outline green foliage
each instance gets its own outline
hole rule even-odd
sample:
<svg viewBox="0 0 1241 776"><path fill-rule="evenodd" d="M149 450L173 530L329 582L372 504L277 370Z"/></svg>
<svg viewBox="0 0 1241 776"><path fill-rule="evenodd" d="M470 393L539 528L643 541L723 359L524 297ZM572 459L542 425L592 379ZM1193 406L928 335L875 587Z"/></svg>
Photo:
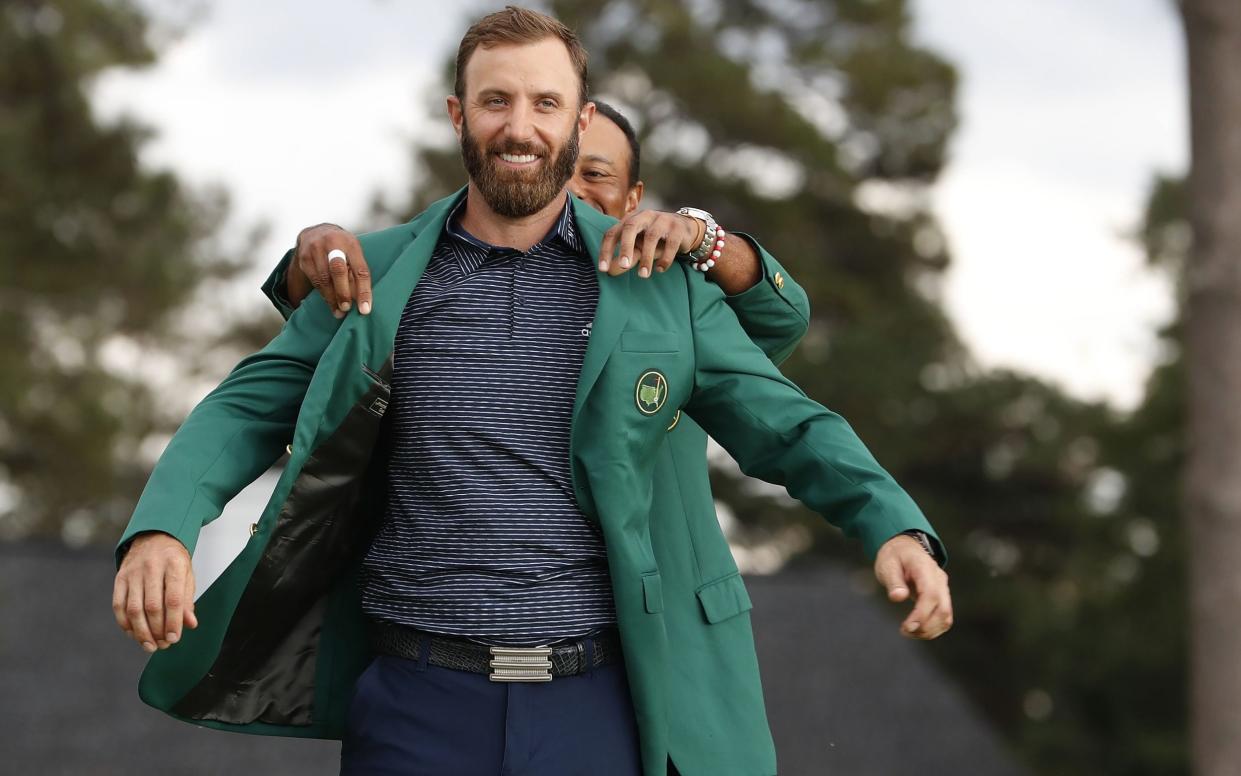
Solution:
<svg viewBox="0 0 1241 776"><path fill-rule="evenodd" d="M86 92L92 79L109 68L143 66L154 62L145 16L126 0L17 0L0 6L0 241L0 271L5 279L0 301L0 421L0 536L63 532L67 536L110 535L105 523L123 522L147 472L138 448L150 434L166 429L168 423L145 379L118 352L150 353L170 343L173 318L206 279L225 276L236 267L206 254L206 240L224 215L225 201L219 193L192 194L168 171L144 169L136 154L150 133L129 119L103 125L93 114Z"/></svg>
<svg viewBox="0 0 1241 776"><path fill-rule="evenodd" d="M1106 735L1100 735L1098 762L1108 764L1107 772L1142 774L1189 774L1188 747L1188 547L1180 512L1181 474L1185 463L1186 395L1181 304L1177 317L1160 331L1163 358L1148 380L1143 401L1135 411L1110 426L1101 436L1101 465L1118 474L1125 488L1107 522L1113 535L1111 568L1130 578L1129 584L1115 586L1111 598L1095 602L1088 614L1095 651L1086 662L1091 672L1076 678L1089 709ZM1155 176L1140 234L1152 265L1166 270L1176 285L1183 303L1183 273L1190 248L1187 200L1183 178Z"/></svg>

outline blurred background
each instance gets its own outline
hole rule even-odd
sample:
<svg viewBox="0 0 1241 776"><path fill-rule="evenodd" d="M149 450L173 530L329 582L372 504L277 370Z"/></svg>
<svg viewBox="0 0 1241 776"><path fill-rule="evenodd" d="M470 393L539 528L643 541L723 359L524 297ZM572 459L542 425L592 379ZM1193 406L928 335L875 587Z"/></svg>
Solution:
<svg viewBox="0 0 1241 776"><path fill-rule="evenodd" d="M695 205L758 237L811 294L811 331L782 370L815 398L844 415L935 524L948 546L957 625L936 643L905 642L858 548L775 488L742 478L722 450L711 453L720 516L755 599L754 622L782 774L1189 774L1187 547L1178 490L1185 459L1184 271L1191 247L1185 179L1190 157L1185 34L1177 4L1164 0L687 0L538 3L578 30L591 54L592 92L619 107L639 128L648 208ZM0 760L32 773L222 772L240 766L263 772L334 773L337 744L229 736L176 724L139 704L134 687L143 658L111 622L111 551L152 465L183 416L242 354L271 338L281 322L257 288L302 227L329 220L358 232L404 220L465 182L443 104L456 45L467 24L495 4L426 2L7 0L0 8L0 563ZM225 565L273 486L266 478L232 504L195 556L201 586Z"/></svg>

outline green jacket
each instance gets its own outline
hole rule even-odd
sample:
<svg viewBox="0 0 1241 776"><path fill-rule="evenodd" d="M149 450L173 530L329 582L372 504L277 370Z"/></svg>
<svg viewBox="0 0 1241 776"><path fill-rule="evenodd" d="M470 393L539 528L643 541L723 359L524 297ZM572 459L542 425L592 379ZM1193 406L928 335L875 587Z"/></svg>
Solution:
<svg viewBox="0 0 1241 776"><path fill-rule="evenodd" d="M706 462L707 434L684 414L675 417L659 447L653 474L650 513L661 518L650 522L651 542L660 571L664 597L664 619L670 643L678 645L669 655L669 670L681 678L680 690L668 698L669 748L674 763L696 763L703 774L774 774L776 758L767 720L754 650L719 648L730 643L752 643L748 599L731 551L718 523ZM789 356L806 332L809 318L809 298L778 261L748 236L734 231L733 235L749 240L759 254L762 278L753 288L726 298L748 336L777 364ZM262 288L285 319L295 310L284 291L294 251L287 252ZM718 695L717 713L707 720L696 716L699 699ZM720 687L718 677L732 677L727 687Z"/></svg>
<svg viewBox="0 0 1241 776"><path fill-rule="evenodd" d="M749 622L750 602L725 544L705 530L706 480L663 478L658 499L653 493L656 471L677 466L665 439L680 410L698 420L752 475L775 482L862 542L872 556L882 542L908 528L933 531L910 498L873 459L843 419L812 401L784 378L745 333L720 288L680 264L647 280L599 275L599 302L578 386L571 441L571 470L579 507L603 532L646 774L664 774L669 754L685 773L759 774L775 772ZM383 501L383 417L389 397L393 339L404 304L426 265L458 192L406 224L361 238L375 281L375 313L336 320L317 293L307 298L268 347L245 359L189 416L157 464L121 542L144 530L172 533L192 551L201 526L218 516L226 502L279 458L289 444L288 463L246 547L196 604L200 625L173 648L153 654L138 688L144 701L188 722L251 733L316 737L339 737L354 681L370 659L354 576ZM574 200L574 215L592 254L613 220ZM674 513L657 512L655 504L673 504Z"/></svg>

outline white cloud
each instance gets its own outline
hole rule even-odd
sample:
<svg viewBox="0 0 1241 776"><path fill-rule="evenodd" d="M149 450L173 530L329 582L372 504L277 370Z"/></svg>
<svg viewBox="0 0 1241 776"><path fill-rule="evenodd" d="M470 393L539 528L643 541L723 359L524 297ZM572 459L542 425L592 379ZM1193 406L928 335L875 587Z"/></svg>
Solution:
<svg viewBox="0 0 1241 776"><path fill-rule="evenodd" d="M143 155L147 163L174 168L193 183L222 182L233 195L233 226L238 229L264 218L272 224L271 238L259 248L246 288L255 287L304 226L325 221L355 225L376 190L399 190L409 181L409 144L415 133L431 131L423 108L459 25L457 12L443 13L441 3L244 3L228 0L211 6L211 14L165 51L155 69L107 73L95 87L96 104L105 117L128 111L159 130Z"/></svg>
<svg viewBox="0 0 1241 776"><path fill-rule="evenodd" d="M1180 36L1171 4L1153 0L1098 0L1092 3L964 0L946 4L921 0L915 13L920 37L957 64L963 75L960 110L964 119L946 172L933 197L955 255L944 292L950 313L983 364L1014 366L1054 380L1077 394L1131 406L1140 398L1145 377L1156 354L1155 329L1173 313L1170 292L1163 281L1146 270L1140 252L1128 236L1138 224L1152 172L1183 169L1186 163L1186 121Z"/></svg>

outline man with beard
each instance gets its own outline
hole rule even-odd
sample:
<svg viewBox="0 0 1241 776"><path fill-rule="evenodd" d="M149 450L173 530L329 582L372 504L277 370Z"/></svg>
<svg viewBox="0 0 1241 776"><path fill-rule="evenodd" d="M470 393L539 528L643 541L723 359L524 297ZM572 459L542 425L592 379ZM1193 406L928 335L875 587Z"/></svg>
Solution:
<svg viewBox="0 0 1241 776"><path fill-rule="evenodd" d="M752 643L748 611L738 614L729 628L704 627L704 613L698 594L721 579L736 579L737 567L716 517L706 461L707 434L690 419L676 415L658 451L653 476L650 529L652 546L661 574L665 624L670 641L679 646L669 654L669 670L681 677L681 691L668 698L670 750L674 760L685 761L684 750L697 750L703 771L715 773L760 771L774 759L758 671L752 670L753 648L741 651L718 648L730 638ZM791 352L805 331L809 312L805 294L777 261L748 238L734 233L739 239L727 241L725 254L705 275L730 295L726 299L751 339L777 363ZM286 319L315 286L342 317L360 297L371 301L369 269L357 237L337 226L322 224L302 230L295 249L287 253L264 287ZM645 188L640 179L640 147L631 124L615 109L595 99L596 115L581 136L577 166L567 186L572 193L605 214L641 225L652 220L649 213L630 219L638 210ZM733 676L727 702L717 710L718 727L705 726L693 713L699 698L712 694L720 676ZM612 274L643 267L663 272L671 264L642 257L636 267L610 262ZM339 249L348 259L327 261L328 254Z"/></svg>
<svg viewBox="0 0 1241 776"><path fill-rule="evenodd" d="M776 482L864 543L888 588L916 588L912 627L934 637L951 624L947 577L907 530L933 531L910 498L873 459L843 419L804 397L745 335L719 289L683 262L645 282L595 272L617 241L625 258L636 246L693 255L699 268L724 234L709 223L692 233L686 219L612 231L612 221L567 196L576 137L593 118L586 96L585 54L573 33L548 16L510 7L473 25L461 42L449 114L461 140L470 184L406 224L362 238L375 279L373 312L337 319L317 293L307 298L268 347L246 359L193 411L161 457L119 546L114 601L118 622L152 653L158 640L177 644L152 656L139 688L144 699L179 718L216 728L293 736L343 736L342 773L664 774L669 769L669 698L687 687L671 662L662 577L650 539L652 478L659 444L682 407L726 447L748 473ZM288 464L245 549L194 607L189 558L200 527L275 460L288 442ZM735 653L742 670L756 672L747 632L736 628L749 603L734 573L696 590L707 628L721 628L717 649ZM733 688L757 686L750 677L722 676L692 711L699 723L715 731ZM708 772L710 757L690 746L672 754L686 773ZM771 773L756 731L750 758L725 773ZM375 657L362 639L369 623Z"/></svg>

